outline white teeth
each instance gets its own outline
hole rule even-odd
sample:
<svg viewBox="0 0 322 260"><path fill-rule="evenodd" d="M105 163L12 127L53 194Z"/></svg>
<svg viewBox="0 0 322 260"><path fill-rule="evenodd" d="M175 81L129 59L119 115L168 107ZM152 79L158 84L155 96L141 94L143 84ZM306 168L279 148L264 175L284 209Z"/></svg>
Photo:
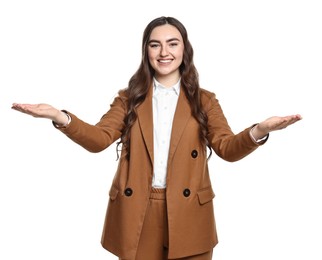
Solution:
<svg viewBox="0 0 322 260"><path fill-rule="evenodd" d="M170 60L159 60L159 62L163 63L167 63L172 61Z"/></svg>

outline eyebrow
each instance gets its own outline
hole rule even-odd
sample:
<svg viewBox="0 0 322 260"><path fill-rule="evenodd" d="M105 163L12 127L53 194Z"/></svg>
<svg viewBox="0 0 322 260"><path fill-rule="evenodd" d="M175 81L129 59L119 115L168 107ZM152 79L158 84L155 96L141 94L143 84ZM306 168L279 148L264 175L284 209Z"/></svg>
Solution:
<svg viewBox="0 0 322 260"><path fill-rule="evenodd" d="M168 44L168 42L177 41L181 41L177 38L171 38L166 41ZM150 44L151 43L161 43L161 41L152 39L152 41L151 39L148 43Z"/></svg>

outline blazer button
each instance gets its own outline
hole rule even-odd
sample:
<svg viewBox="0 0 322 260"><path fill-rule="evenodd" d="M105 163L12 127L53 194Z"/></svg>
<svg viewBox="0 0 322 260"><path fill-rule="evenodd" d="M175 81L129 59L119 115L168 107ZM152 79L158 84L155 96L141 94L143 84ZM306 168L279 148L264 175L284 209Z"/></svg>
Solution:
<svg viewBox="0 0 322 260"><path fill-rule="evenodd" d="M191 193L189 189L184 189L183 194L185 197L189 197Z"/></svg>
<svg viewBox="0 0 322 260"><path fill-rule="evenodd" d="M197 150L193 150L191 153L192 158L196 158L198 155L198 154Z"/></svg>
<svg viewBox="0 0 322 260"><path fill-rule="evenodd" d="M133 190L130 188L126 188L124 192L125 195L129 197L130 196L133 194Z"/></svg>

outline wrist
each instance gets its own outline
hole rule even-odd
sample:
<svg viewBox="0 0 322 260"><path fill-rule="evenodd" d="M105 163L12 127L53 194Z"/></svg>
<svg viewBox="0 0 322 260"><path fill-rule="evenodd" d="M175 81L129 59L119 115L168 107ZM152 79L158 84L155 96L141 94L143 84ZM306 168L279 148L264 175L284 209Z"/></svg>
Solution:
<svg viewBox="0 0 322 260"><path fill-rule="evenodd" d="M255 125L252 129L251 127L250 134L251 136L255 142L258 142L266 138L268 134L267 132L260 129L259 124Z"/></svg>
<svg viewBox="0 0 322 260"><path fill-rule="evenodd" d="M56 120L53 120L53 124L57 127L59 128L62 127L66 127L71 121L71 116L66 112L62 110L63 111L58 111L60 112L59 115L58 115Z"/></svg>

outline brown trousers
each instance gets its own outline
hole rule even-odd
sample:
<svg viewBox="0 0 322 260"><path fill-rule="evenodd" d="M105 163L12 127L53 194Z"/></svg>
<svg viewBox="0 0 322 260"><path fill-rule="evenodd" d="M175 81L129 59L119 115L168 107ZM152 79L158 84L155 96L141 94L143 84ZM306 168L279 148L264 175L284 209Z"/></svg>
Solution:
<svg viewBox="0 0 322 260"><path fill-rule="evenodd" d="M146 217L144 222L142 231L139 243L136 258L132 260L168 260L168 231L167 212L165 196L165 189L157 189L153 188L150 195L150 201L149 206ZM191 256L178 259L171 259L174 260L211 260L213 251L211 251L198 255ZM124 259L118 259L121 260L126 260Z"/></svg>

